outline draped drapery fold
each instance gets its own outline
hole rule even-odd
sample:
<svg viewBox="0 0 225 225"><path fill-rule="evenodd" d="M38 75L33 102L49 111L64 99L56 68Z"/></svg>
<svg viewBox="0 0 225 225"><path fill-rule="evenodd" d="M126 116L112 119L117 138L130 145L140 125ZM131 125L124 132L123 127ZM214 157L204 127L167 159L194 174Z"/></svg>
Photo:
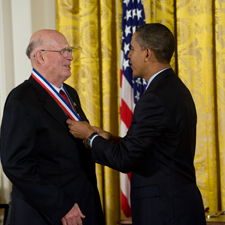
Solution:
<svg viewBox="0 0 225 225"><path fill-rule="evenodd" d="M225 206L225 170L223 169L225 166L225 138L224 140L225 134L225 27L224 23L225 19L225 1L215 1L214 9L213 13L214 19L214 26L213 28L214 38L213 42L214 46L214 58L213 63L214 67L213 74L215 86L216 87L215 94L217 104L216 109L217 130L218 137L216 145L217 149L217 162L216 160L218 171L219 186L218 200L221 205L221 209L224 210Z"/></svg>
<svg viewBox="0 0 225 225"><path fill-rule="evenodd" d="M190 5L187 1L177 1L176 9L177 7L177 36L178 74L183 81L189 88L193 96L196 105L198 117L197 128L197 136L196 149L195 164L198 188L200 188L204 201L204 205L210 207L210 210L217 210L217 187L218 189L217 181L216 154L216 138L215 121L216 117L215 110L215 98L213 66L213 40L212 5L207 1L192 1Z"/></svg>
<svg viewBox="0 0 225 225"><path fill-rule="evenodd" d="M120 51L120 45L121 27L119 24L120 16L122 13L122 6L120 6L118 1L99 0L81 1L66 1L56 0L56 24L57 30L63 33L67 38L70 45L78 45L82 47L82 51L75 51L74 58L72 65L72 77L68 79L67 83L76 88L80 97L82 106L91 124L100 127L117 135L119 122L119 94L118 92L119 82L118 78L119 74L119 64L118 59ZM115 224L120 217L120 197L119 174L118 172L107 167L96 164L96 171L98 183L98 187L107 224Z"/></svg>
<svg viewBox="0 0 225 225"><path fill-rule="evenodd" d="M225 29L225 2L221 0L143 0L145 11L146 23L157 22L164 24L172 31L176 39L176 51L172 59L171 66L189 89L193 96L196 105L198 117L195 164L197 183L203 197L204 205L209 207L211 211L225 210L225 173L223 169L225 165L225 115ZM68 79L67 83L76 88L79 94L82 106L91 124L102 128L115 134L119 134L119 76L121 40L122 0L90 0L84 1L56 0L56 28L67 37L70 45L80 45L83 49L75 52L72 67L72 77ZM120 195L119 172L96 164L98 184L107 225L116 225L116 220L120 218Z"/></svg>

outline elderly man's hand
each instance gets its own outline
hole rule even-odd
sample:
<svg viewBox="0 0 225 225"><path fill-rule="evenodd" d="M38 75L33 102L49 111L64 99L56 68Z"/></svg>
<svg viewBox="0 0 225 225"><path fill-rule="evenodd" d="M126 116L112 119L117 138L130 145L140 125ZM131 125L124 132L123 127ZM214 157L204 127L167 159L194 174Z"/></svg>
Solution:
<svg viewBox="0 0 225 225"><path fill-rule="evenodd" d="M82 213L77 203L75 203L73 207L61 220L63 225L80 225L84 224L82 222L82 218L86 218L85 217Z"/></svg>

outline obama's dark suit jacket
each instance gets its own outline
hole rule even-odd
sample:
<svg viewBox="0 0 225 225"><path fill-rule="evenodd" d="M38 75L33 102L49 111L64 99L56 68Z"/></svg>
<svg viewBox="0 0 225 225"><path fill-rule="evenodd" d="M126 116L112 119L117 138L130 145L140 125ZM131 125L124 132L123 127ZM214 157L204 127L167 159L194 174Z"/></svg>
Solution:
<svg viewBox="0 0 225 225"><path fill-rule="evenodd" d="M201 225L206 224L205 220L204 209L201 195L196 184L195 169L193 163L195 153L196 135L196 127L197 119L195 106L191 95L189 91L183 83L175 74L171 68L165 70L155 77L145 92L136 104L131 124L126 136L121 140L120 144L111 143L100 137L96 137L93 142L92 149L92 157L94 161L108 166L122 172L131 172L131 204L133 225Z"/></svg>
<svg viewBox="0 0 225 225"><path fill-rule="evenodd" d="M68 117L55 101L39 83L32 76L29 79L14 89L9 95L6 101L4 111L1 129L1 159L4 171L7 176L13 185L12 194L11 225L28 225L61 224L61 219L68 213L75 203L78 204L82 212L86 217L83 221L83 225L102 225L104 222L99 195L97 188L95 170L95 166L81 140L75 138L69 133L66 121ZM64 85L75 104L78 112L83 120L87 120L81 107L78 95L76 91L65 83Z"/></svg>

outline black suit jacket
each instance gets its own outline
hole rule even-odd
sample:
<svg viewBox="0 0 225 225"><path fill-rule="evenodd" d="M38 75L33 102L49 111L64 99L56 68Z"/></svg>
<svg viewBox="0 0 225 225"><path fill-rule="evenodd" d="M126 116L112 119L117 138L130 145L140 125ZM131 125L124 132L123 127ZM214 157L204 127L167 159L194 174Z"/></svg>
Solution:
<svg viewBox="0 0 225 225"><path fill-rule="evenodd" d="M131 124L126 136L121 140L120 144L114 144L107 141L100 137L96 137L93 142L92 154L93 160L106 165L122 172L131 172L131 204L133 225L202 225L206 223L201 195L196 185L195 171L193 163L195 153L196 131L196 125L197 119L195 106L193 100L189 91L183 83L174 73L172 69L167 69L154 78L151 84L136 104Z"/></svg>
<svg viewBox="0 0 225 225"><path fill-rule="evenodd" d="M83 213L87 217L83 220L83 224L90 225L104 224L99 195L97 188L95 172L95 166L81 140L75 138L69 133L66 121L68 117L65 113L55 101L40 84L31 77L26 81L11 92L7 98L4 110L1 131L1 158L4 171L7 176L13 184L12 197L11 225L21 225L30 224L34 225L47 224L61 224L61 219L68 213L76 202ZM76 91L65 83L64 85L75 104L81 118L88 121L81 107L78 95Z"/></svg>

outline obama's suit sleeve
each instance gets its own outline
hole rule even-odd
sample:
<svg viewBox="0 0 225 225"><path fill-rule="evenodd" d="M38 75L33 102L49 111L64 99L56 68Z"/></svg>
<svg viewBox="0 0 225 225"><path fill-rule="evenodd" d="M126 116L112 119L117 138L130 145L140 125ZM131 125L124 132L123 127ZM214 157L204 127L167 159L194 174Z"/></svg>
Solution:
<svg viewBox="0 0 225 225"><path fill-rule="evenodd" d="M120 144L116 144L106 140L100 136L95 138L93 142L92 149L92 159L96 162L105 165L122 172L126 173L132 171L139 162L139 161L145 157L147 151L151 151L152 146L153 147L155 138L161 135L164 130L166 126L167 120L167 116L165 113L164 107L160 98L156 94L150 93L145 93L138 102L135 109L131 125L126 136L122 138Z"/></svg>

